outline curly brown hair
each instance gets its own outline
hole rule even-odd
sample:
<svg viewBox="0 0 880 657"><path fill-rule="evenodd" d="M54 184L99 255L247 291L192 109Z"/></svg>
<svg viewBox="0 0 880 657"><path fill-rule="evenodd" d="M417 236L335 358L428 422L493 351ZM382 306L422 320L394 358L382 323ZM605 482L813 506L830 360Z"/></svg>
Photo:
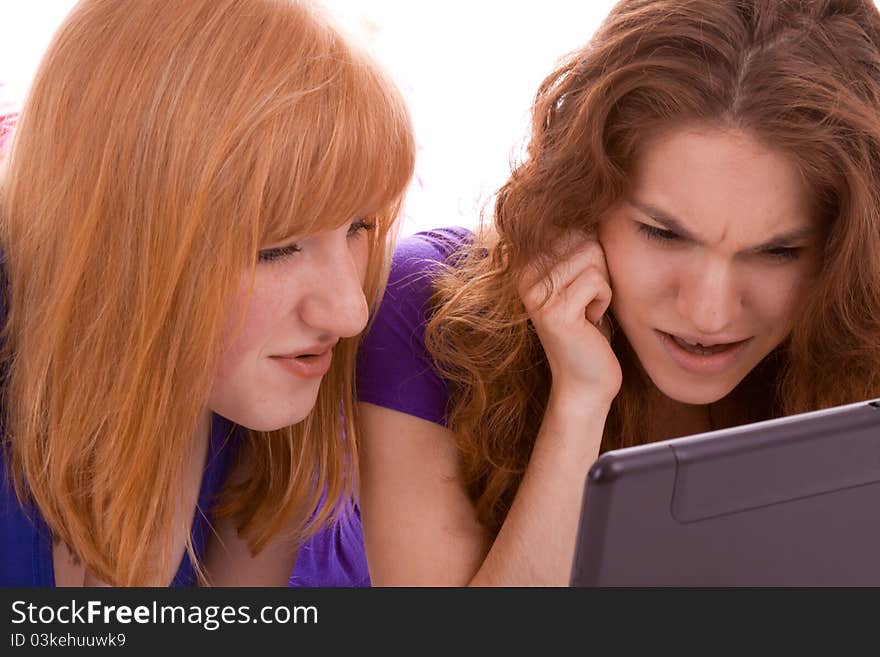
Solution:
<svg viewBox="0 0 880 657"><path fill-rule="evenodd" d="M870 0L621 0L585 47L569 55L540 86L533 108L532 125L526 155L496 195L493 226L481 232L434 282L434 314L427 330L427 344L442 373L451 381L450 425L457 435L466 482L481 522L492 531L499 530L527 466L549 395L551 371L517 293L517 279L527 263L538 261L549 267L551 246L563 231L593 226L628 192L628 175L644 143L660 131L688 122L740 129L792 158L813 194L812 203L825 231L820 277L803 304L791 335L714 410L713 427L795 413L880 396L880 13ZM642 411L648 383L620 330L612 343L624 371L624 383L610 410L602 441L602 451L655 440Z"/></svg>

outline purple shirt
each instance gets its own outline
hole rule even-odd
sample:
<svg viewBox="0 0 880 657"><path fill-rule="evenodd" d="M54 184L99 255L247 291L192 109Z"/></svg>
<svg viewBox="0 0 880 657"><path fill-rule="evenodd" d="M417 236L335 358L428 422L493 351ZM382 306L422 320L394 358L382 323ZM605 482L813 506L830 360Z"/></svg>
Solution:
<svg viewBox="0 0 880 657"><path fill-rule="evenodd" d="M52 587L55 583L51 539L48 528L35 507L21 508L9 483L4 453L0 451L0 575L0 586ZM301 547L289 582L289 586L310 587L354 587L370 585L358 509L349 503L337 522L322 530ZM241 430L220 416L214 415L208 459L199 492L199 507L194 516L192 528L193 545L198 558L203 558L209 534L215 497L222 487L234 452L241 440ZM190 586L196 583L196 575L186 552L171 586Z"/></svg>
<svg viewBox="0 0 880 657"><path fill-rule="evenodd" d="M432 293L432 280L438 264L447 262L471 235L469 230L455 226L417 233L401 240L394 253L388 285L377 315L359 351L357 375L357 395L359 400L415 416L445 426L449 395L446 382L437 372L425 345L425 327L431 316L430 298Z"/></svg>

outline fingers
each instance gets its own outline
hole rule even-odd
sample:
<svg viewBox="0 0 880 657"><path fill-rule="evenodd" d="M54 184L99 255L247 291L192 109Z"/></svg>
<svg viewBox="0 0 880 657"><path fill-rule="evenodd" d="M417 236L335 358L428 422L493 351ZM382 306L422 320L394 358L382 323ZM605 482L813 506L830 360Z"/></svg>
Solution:
<svg viewBox="0 0 880 657"><path fill-rule="evenodd" d="M612 292L605 275L595 269L588 269L583 272L567 287L559 292L560 303L566 310L566 314L573 316L586 317L592 324L598 324L604 316L611 302Z"/></svg>
<svg viewBox="0 0 880 657"><path fill-rule="evenodd" d="M590 267L582 271L566 288L556 291L550 299L539 309L532 314L541 323L548 322L568 330L582 328L585 324L585 320L593 324L610 340L610 324L606 318L606 312L611 302L612 292L605 276L599 270Z"/></svg>
<svg viewBox="0 0 880 657"><path fill-rule="evenodd" d="M609 274L602 248L596 239L581 232L576 246L560 254L552 266L543 270L534 266L527 269L519 281L518 291L547 359L552 375L554 390L575 391L576 396L598 394L602 400L612 400L620 388L621 370L617 357L609 343L611 336L611 321L607 313L612 297Z"/></svg>
<svg viewBox="0 0 880 657"><path fill-rule="evenodd" d="M584 267L593 264L606 271L604 253L598 242L590 237L582 240L576 248L568 248L564 251L557 250L559 255L555 256L556 260L549 272L549 279L553 284L554 288L563 287L569 284ZM521 278L520 284L523 289L529 289L546 279L545 270L538 266L537 262L526 268Z"/></svg>
<svg viewBox="0 0 880 657"><path fill-rule="evenodd" d="M608 288L608 273L603 251L596 239L588 239L581 242L577 249L558 261L551 269L547 277L536 267L530 267L522 276L519 287L520 296L527 310L530 314L538 309L553 296L562 293L576 281L582 279L587 272L593 272L604 283L604 287ZM610 300L610 288L609 297L606 301L603 296L594 307L602 309L598 314L591 308L591 321L597 321L605 311ZM600 287L598 279L594 284L598 293Z"/></svg>

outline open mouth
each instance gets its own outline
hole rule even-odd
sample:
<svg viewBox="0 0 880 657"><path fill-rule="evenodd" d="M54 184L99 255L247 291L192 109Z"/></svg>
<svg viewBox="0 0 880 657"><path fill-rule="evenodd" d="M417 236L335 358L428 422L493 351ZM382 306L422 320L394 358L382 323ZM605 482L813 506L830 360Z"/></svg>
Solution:
<svg viewBox="0 0 880 657"><path fill-rule="evenodd" d="M736 363L752 338L736 341L707 344L687 340L679 336L655 329L656 334L663 345L667 353L677 365L686 371L699 375L718 375L726 371Z"/></svg>
<svg viewBox="0 0 880 657"><path fill-rule="evenodd" d="M678 346L682 349L695 355L702 356L709 356L731 350L742 344L745 341L711 344L705 344L689 342L678 336L669 333L665 334Z"/></svg>

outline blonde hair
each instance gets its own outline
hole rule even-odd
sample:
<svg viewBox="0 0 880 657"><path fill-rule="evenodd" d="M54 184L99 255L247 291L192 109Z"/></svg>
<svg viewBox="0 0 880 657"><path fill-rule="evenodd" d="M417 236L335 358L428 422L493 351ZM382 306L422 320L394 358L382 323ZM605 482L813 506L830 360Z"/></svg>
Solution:
<svg viewBox="0 0 880 657"><path fill-rule="evenodd" d="M82 0L60 28L41 63L14 136L2 196L0 232L8 278L4 396L5 446L17 495L34 502L57 540L63 541L94 575L114 585L151 585L171 560L172 500L184 470L188 445L209 392L226 310L243 277L252 276L260 246L338 226L365 212L374 224L365 293L374 306L385 281L388 249L402 197L413 168L414 146L408 114L396 88L324 18L303 3L286 0ZM221 514L231 515L255 552L284 527L297 526L299 541L314 532L356 484L352 380L357 339L341 340L311 415L299 425L267 433L251 432L240 456L256 466L250 479L224 491Z"/></svg>

